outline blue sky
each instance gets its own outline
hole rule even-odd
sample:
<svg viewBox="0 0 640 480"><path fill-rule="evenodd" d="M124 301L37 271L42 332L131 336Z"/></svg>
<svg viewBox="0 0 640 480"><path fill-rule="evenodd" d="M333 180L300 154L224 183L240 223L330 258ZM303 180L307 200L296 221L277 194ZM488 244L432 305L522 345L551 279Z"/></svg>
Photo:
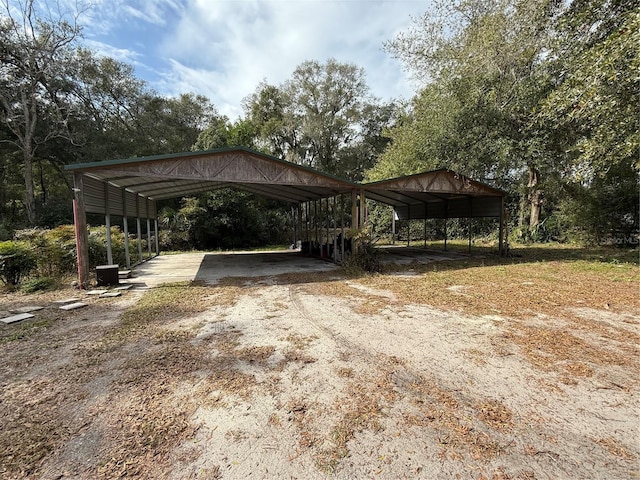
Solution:
<svg viewBox="0 0 640 480"><path fill-rule="evenodd" d="M412 19L421 16L428 7L428 2L412 0L92 0L80 21L84 26L85 42L94 49L134 65L137 75L147 81L155 90L164 95L192 92L209 97L219 111L232 119L242 115L242 99L255 91L258 83L264 80L272 84L279 84L289 78L296 66L306 60L317 60L323 62L332 57L341 62L353 63L365 69L367 81L374 96L384 99L412 97L415 87L399 62L383 51L383 43L409 27ZM45 1L59 5L61 0Z"/></svg>

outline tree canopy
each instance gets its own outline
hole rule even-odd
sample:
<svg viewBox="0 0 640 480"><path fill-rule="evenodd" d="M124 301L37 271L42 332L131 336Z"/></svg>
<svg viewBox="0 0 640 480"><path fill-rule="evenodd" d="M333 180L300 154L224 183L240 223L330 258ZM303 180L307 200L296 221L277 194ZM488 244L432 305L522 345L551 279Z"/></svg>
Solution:
<svg viewBox="0 0 640 480"><path fill-rule="evenodd" d="M354 181L381 179L445 167L504 189L518 234L527 239L562 239L574 234L595 241L638 238L638 175L640 168L640 32L640 7L632 0L460 0L434 3L408 30L389 40L385 47L421 84L410 102L384 102L371 95L364 70L351 62L309 60L299 64L288 79L277 86L264 80L243 100L244 116L231 121L204 96L188 92L172 97L161 96L136 75L132 65L96 53L82 44L82 27L72 18L38 17L34 0L21 1L17 10L3 0L0 22L0 235L5 239L13 229L28 225L57 225L71 220L69 179L63 169L64 164L233 146L244 146ZM240 215L249 215L254 226L261 224L257 207L264 206L273 220L287 218L284 206L257 202L241 193L219 192L194 199L167 201L166 217L173 226L205 225L212 239L223 225L208 219L221 213L224 201ZM224 228L234 225L238 233L246 223L227 221ZM249 235L266 239L265 229Z"/></svg>
<svg viewBox="0 0 640 480"><path fill-rule="evenodd" d="M412 28L387 44L388 51L403 61L409 71L423 81L423 87L391 133L392 143L366 175L372 180L429 169L446 167L507 189L523 235L537 235L547 218L555 225L553 235L560 236L572 230L599 236L619 230L638 232L637 177L640 157L638 123L640 105L638 67L640 42L638 36L639 7L633 1L583 0L566 3L547 0L463 0L440 4L416 21ZM603 200L603 196L610 200L600 204L600 215L594 213L595 199ZM603 215L619 221L602 223ZM612 217L610 208L620 209Z"/></svg>

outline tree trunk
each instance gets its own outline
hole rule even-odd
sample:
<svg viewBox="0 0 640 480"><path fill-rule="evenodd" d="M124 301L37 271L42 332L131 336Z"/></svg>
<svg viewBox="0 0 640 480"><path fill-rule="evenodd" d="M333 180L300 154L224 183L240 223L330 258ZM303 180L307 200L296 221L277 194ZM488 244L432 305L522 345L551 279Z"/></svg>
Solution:
<svg viewBox="0 0 640 480"><path fill-rule="evenodd" d="M30 148L25 148L24 153L24 169L25 191L25 206L28 222L30 226L34 226L36 217L35 206L35 199L33 173L33 155L31 152Z"/></svg>
<svg viewBox="0 0 640 480"><path fill-rule="evenodd" d="M529 190L528 198L531 206L530 214L529 227L534 228L539 224L540 218L541 206L543 202L543 190L535 187L539 187L539 178L540 174L537 168L529 164L529 181L527 186Z"/></svg>

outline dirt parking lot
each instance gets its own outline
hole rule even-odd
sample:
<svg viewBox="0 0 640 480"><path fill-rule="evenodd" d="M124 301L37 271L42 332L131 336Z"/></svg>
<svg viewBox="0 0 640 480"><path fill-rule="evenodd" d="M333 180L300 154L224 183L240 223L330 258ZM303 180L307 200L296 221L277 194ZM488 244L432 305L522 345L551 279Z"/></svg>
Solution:
<svg viewBox="0 0 640 480"><path fill-rule="evenodd" d="M0 312L35 304L47 306L32 320L1 327L0 477L49 479L130 478L211 479L331 478L344 479L637 479L640 451L638 434L640 309L638 265L596 252L589 256L571 250L541 254L524 251L512 259L456 254L391 262L381 275L348 276L337 268L299 269L294 272L255 271L250 275L218 275L214 278L180 278L180 282L130 291L117 298L82 297L88 307L64 313L51 302L78 293L69 289L34 295L4 294ZM132 282L149 287L142 274Z"/></svg>

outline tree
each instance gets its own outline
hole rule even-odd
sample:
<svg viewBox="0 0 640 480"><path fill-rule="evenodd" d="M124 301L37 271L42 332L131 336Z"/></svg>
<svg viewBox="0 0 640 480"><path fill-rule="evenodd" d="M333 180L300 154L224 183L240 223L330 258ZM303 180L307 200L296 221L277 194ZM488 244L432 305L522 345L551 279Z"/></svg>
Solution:
<svg viewBox="0 0 640 480"><path fill-rule="evenodd" d="M278 87L262 82L254 94L244 99L247 118L254 124L258 134L258 145L276 156L332 174L356 180L361 179L363 170L369 166L385 144L383 129L393 120L395 109L393 104L381 105L369 95L369 89L365 81L364 70L352 64L344 64L330 58L325 64L313 61L304 62L296 68L290 79Z"/></svg>
<svg viewBox="0 0 640 480"><path fill-rule="evenodd" d="M196 151L201 150L207 150L228 147L238 147L255 148L256 129L252 122L242 119L237 120L235 123L231 124L226 116L215 114L211 118L209 124L199 135L196 141L192 146L192 150Z"/></svg>
<svg viewBox="0 0 640 480"><path fill-rule="evenodd" d="M524 185L519 194L525 199L520 206L528 205L532 228L539 222L546 178L562 168L563 156L557 154L555 147L543 141L545 137L532 134L535 106L549 89L549 79L538 74L538 65L542 62L549 47L552 20L558 8L553 1L491 0L467 0L438 5L434 11L427 12L409 32L402 34L387 44L388 50L405 64L425 85L423 92L414 100L413 108L392 133L393 143L371 175L378 175L401 156L412 159L408 169L447 167L515 191L514 185Z"/></svg>
<svg viewBox="0 0 640 480"><path fill-rule="evenodd" d="M621 0L575 0L559 18L557 23L558 37L550 56L549 71L556 85L542 104L541 113L542 120L571 129L573 133L574 167L577 175L587 180L605 172L615 165L631 165L640 172L640 130L637 125L640 114L640 41L640 8L636 2Z"/></svg>
<svg viewBox="0 0 640 480"><path fill-rule="evenodd" d="M142 151L139 146L136 154L145 155L189 151L198 139L201 133L217 115L215 108L205 96L190 94L182 94L175 98L166 98L150 92L145 94L138 101L139 110L137 111L134 123L135 131L133 137L138 145L146 147Z"/></svg>
<svg viewBox="0 0 640 480"><path fill-rule="evenodd" d="M27 0L19 5L20 9L18 15L7 0L3 2L4 11L0 19L0 103L2 107L2 121L11 133L11 138L5 139L21 151L23 173L25 185L25 207L28 223L33 224L36 218L33 170L38 148L56 137L68 137L67 121L69 112L65 100L69 85L63 72L68 58L71 54L74 43L80 34L80 26L65 20L43 20L36 15L34 0Z"/></svg>
<svg viewBox="0 0 640 480"><path fill-rule="evenodd" d="M637 242L639 218L638 174L640 170L640 132L638 121L640 117L640 34L640 8L636 2L621 0L577 0L570 3L558 18L556 25L557 37L545 67L555 86L540 105L537 123L546 131L567 132L558 142L569 155L569 167L564 179L564 197L558 208L559 217L568 223L567 228L594 241L611 239L620 244Z"/></svg>

